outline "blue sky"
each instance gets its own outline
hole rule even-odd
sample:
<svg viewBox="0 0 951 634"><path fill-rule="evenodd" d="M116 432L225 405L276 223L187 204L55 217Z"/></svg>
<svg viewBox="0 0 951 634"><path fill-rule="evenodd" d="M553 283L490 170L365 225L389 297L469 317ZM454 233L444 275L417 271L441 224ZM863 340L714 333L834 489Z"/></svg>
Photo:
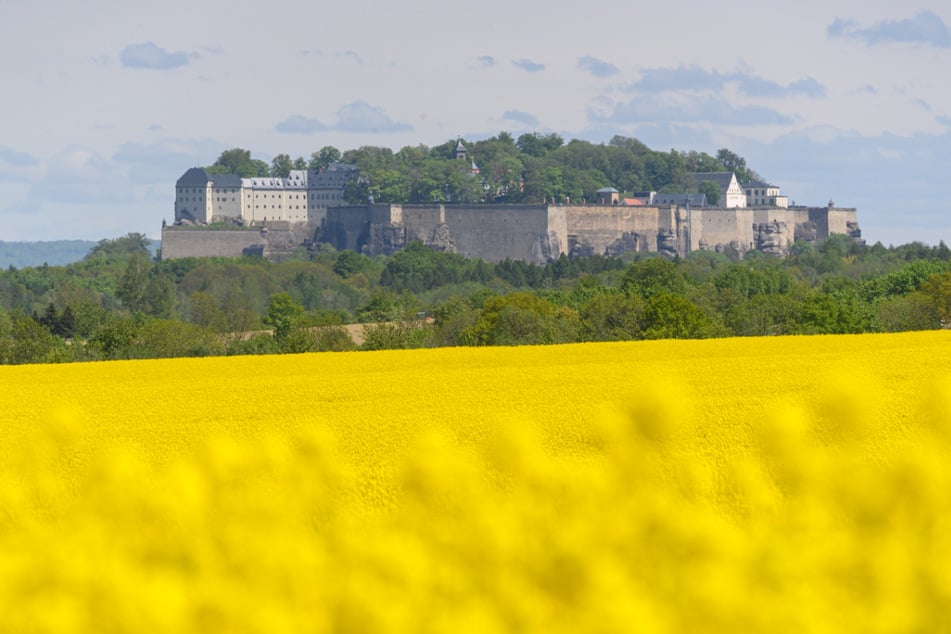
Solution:
<svg viewBox="0 0 951 634"><path fill-rule="evenodd" d="M188 167L212 163L224 149L241 146L267 162L278 153L307 156L322 147L436 145L460 135L473 139L535 131L603 143L616 134L637 137L653 148L707 151L728 146L798 204L856 206L866 239L886 243L951 241L947 174L951 164L951 11L946 2L823 1L711 3L697 0L651 4L596 0L580 4L514 0L389 2L180 2L0 0L0 66L5 85L0 128L0 240L100 239L137 231L158 237L162 220L173 218L174 182Z"/></svg>

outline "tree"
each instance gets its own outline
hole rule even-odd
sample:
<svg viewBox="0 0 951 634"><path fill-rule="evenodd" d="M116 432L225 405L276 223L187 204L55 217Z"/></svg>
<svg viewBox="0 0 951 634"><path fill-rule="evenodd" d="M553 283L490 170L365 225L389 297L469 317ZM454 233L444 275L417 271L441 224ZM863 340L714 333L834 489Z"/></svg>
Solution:
<svg viewBox="0 0 951 634"><path fill-rule="evenodd" d="M638 295L626 295L615 293L601 293L593 297L583 305L580 311L583 338L588 341L617 341L637 339L643 337L644 323L644 300Z"/></svg>
<svg viewBox="0 0 951 634"><path fill-rule="evenodd" d="M251 158L250 151L239 148L233 148L222 153L213 165L205 168L209 173L224 174L235 174L243 178L260 177L268 176L269 172L268 165L262 161Z"/></svg>
<svg viewBox="0 0 951 634"><path fill-rule="evenodd" d="M205 291L198 291L189 295L187 306L189 320L196 325L211 329L216 332L224 332L227 328L227 320L218 303L214 296Z"/></svg>
<svg viewBox="0 0 951 634"><path fill-rule="evenodd" d="M129 311L136 312L143 312L146 306L146 298L151 266L147 256L140 252L136 252L129 257L126 268L119 280L116 296Z"/></svg>
<svg viewBox="0 0 951 634"><path fill-rule="evenodd" d="M285 178L289 176L290 172L294 167L292 160L288 154L278 154L272 161L270 171L270 176Z"/></svg>
<svg viewBox="0 0 951 634"><path fill-rule="evenodd" d="M531 293L514 293L509 295L495 296L487 299L482 308L479 319L475 324L463 332L463 336L474 344L483 345L505 345L565 343L578 341L581 325L577 312L566 307L557 305Z"/></svg>
<svg viewBox="0 0 951 634"><path fill-rule="evenodd" d="M720 148L716 154L716 158L726 171L733 172L740 183L749 182L751 176L744 158L726 148Z"/></svg>
<svg viewBox="0 0 951 634"><path fill-rule="evenodd" d="M720 187L716 183L706 180L700 183L698 187L700 193L704 194L708 205L715 206L719 204L721 193Z"/></svg>
<svg viewBox="0 0 951 634"><path fill-rule="evenodd" d="M932 275L921 287L921 292L927 303L932 309L942 324L946 326L951 326L951 273Z"/></svg>
<svg viewBox="0 0 951 634"><path fill-rule="evenodd" d="M333 271L342 278L347 278L361 271L368 262L367 257L350 250L342 250L337 257L337 259L333 266Z"/></svg>
<svg viewBox="0 0 951 634"><path fill-rule="evenodd" d="M516 144L521 152L533 157L541 157L561 147L564 143L564 139L559 135L555 133L544 135L537 133L525 133L520 136Z"/></svg>
<svg viewBox="0 0 951 634"><path fill-rule="evenodd" d="M309 164L309 168L313 170L317 170L321 171L326 169L332 164L339 162L341 159L341 152L336 147L330 146L325 146L317 152L312 153Z"/></svg>
<svg viewBox="0 0 951 634"><path fill-rule="evenodd" d="M645 304L643 321L644 327L644 338L649 339L686 338L701 338L713 336L715 332L714 326L709 317L698 307L685 297L663 292L650 297Z"/></svg>
<svg viewBox="0 0 951 634"><path fill-rule="evenodd" d="M132 232L123 237L112 239L104 239L99 241L84 258L85 261L116 259L123 259L133 254L140 253L150 256L149 247L151 241L145 234Z"/></svg>
<svg viewBox="0 0 951 634"><path fill-rule="evenodd" d="M662 293L681 295L686 291L686 280L677 265L669 260L659 257L651 257L639 262L632 263L625 272L622 278L622 289L629 294L636 294L646 299Z"/></svg>
<svg viewBox="0 0 951 634"><path fill-rule="evenodd" d="M304 313L304 308L298 303L286 292L281 292L270 296L266 315L262 321L267 326L273 329L275 338L280 342L284 342L293 329L299 325L300 320Z"/></svg>

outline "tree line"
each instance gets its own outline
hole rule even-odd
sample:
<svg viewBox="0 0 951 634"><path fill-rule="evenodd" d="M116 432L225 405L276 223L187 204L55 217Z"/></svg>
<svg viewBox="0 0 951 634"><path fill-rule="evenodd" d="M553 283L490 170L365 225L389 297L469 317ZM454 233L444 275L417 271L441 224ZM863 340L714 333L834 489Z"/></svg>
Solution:
<svg viewBox="0 0 951 634"><path fill-rule="evenodd" d="M269 164L253 158L248 150L236 148L223 152L214 164L205 168L212 173L233 173L244 177L265 176L286 177L292 169L324 169L337 161L357 165L359 176L347 184L345 198L350 204L365 204L371 194L376 202L389 203L479 202L500 203L577 202L594 201L597 190L611 185L627 195L641 190L676 193L700 191L713 201L721 193L713 182L694 182L690 174L698 172L735 172L741 183L760 177L746 165L745 159L724 147L714 155L695 151L655 151L636 139L616 135L608 144L596 144L577 139L567 142L557 134L525 133L516 138L505 131L495 136L479 141L451 140L433 147L422 145L404 147L396 151L385 147L365 146L343 152L328 145L306 158L279 154ZM458 141L462 141L467 150L467 161L453 158ZM478 173L473 173L472 162L477 163Z"/></svg>
<svg viewBox="0 0 951 634"><path fill-rule="evenodd" d="M417 242L389 257L372 258L322 245L279 264L255 257L160 260L153 258L141 233L99 242L83 260L66 266L11 267L0 272L0 364L114 359L351 350L357 347L343 325L365 323L363 349L464 345L468 346L797 334L887 332L951 326L951 251L944 245L863 246L837 235L816 244L796 243L785 260L752 252L742 260L711 252L696 252L681 260L627 253L625 258L560 258L544 266L510 260L494 263L431 250Z"/></svg>

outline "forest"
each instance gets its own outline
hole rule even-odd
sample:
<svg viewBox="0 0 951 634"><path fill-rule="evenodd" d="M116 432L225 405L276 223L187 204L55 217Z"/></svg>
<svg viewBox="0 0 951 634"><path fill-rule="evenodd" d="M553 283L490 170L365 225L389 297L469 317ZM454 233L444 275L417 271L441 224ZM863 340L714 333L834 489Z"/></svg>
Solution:
<svg viewBox="0 0 951 634"><path fill-rule="evenodd" d="M418 242L389 257L373 258L320 245L280 264L253 257L160 260L150 252L145 235L133 234L99 242L83 260L65 266L13 267L0 271L0 364L353 350L357 347L344 325L365 323L360 349L537 344L644 339L880 332L933 329L951 326L951 250L945 245L864 246L838 235L816 244L796 243L786 259L750 252L742 260L713 252L696 252L681 260L634 254L622 259L600 257L570 259L564 256L544 266L509 260L493 263L430 250Z"/></svg>
<svg viewBox="0 0 951 634"><path fill-rule="evenodd" d="M698 190L713 199L719 197L720 191L704 191L715 183L694 183L690 174L698 172L735 172L740 183L762 178L746 165L745 159L726 148L719 149L715 156L695 151L655 151L636 139L616 135L605 145L575 139L567 142L557 134L525 133L516 138L505 131L480 141L451 140L436 146L407 146L397 151L382 147L367 146L343 152L328 145L306 158L279 154L268 164L252 157L248 150L236 148L223 152L214 164L204 168L211 173L234 173L243 177L262 176L287 176L292 169L323 169L336 161L357 165L360 176L349 183L345 191L346 201L363 205L372 191L375 202L385 203L480 202L513 203L572 200L578 202L593 200L598 189L611 185L626 195L640 190L676 193ZM469 160L453 160L454 152L459 141L464 143ZM473 178L473 161L478 169L478 178Z"/></svg>

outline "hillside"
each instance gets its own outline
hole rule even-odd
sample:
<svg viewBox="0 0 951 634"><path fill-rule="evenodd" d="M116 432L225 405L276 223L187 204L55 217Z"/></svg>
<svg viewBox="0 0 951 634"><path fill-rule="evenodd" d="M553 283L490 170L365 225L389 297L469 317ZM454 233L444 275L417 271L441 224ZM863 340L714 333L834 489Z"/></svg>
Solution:
<svg viewBox="0 0 951 634"><path fill-rule="evenodd" d="M40 266L45 263L53 266L69 264L80 260L87 255L96 242L85 240L58 240L54 241L22 242L18 241L12 242L0 241L0 267L7 268L12 265L17 268Z"/></svg>

